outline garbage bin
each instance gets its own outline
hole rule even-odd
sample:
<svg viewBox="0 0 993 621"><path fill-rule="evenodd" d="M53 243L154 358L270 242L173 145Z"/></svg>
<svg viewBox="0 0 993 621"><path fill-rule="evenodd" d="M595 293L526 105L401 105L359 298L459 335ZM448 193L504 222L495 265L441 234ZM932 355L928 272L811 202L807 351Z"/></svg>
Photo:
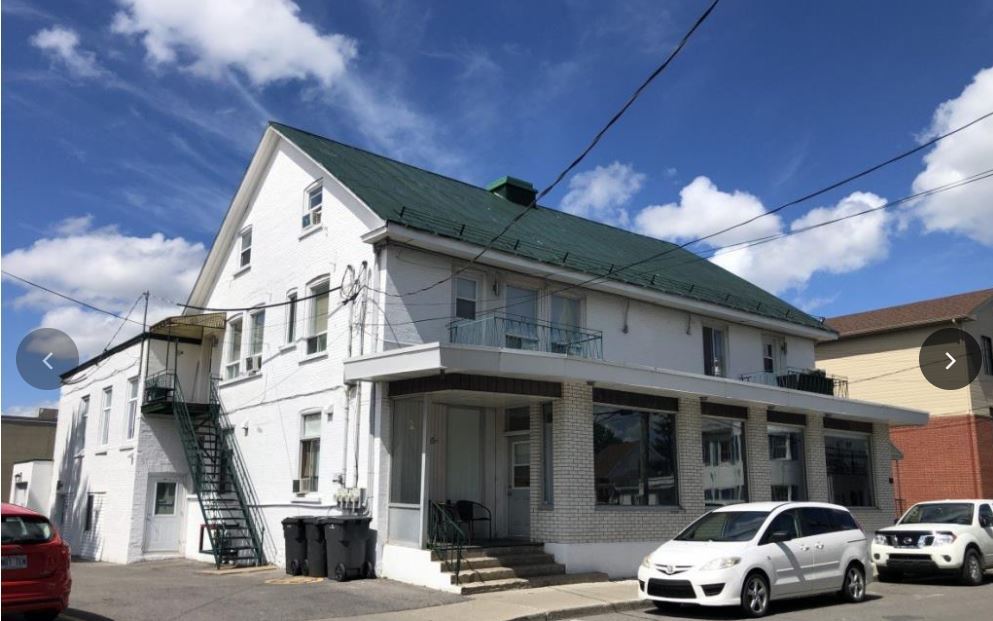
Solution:
<svg viewBox="0 0 993 621"><path fill-rule="evenodd" d="M300 575L304 572L307 554L306 536L304 522L305 516L296 516L287 518L282 521L284 536L286 566L286 573L290 575Z"/></svg>
<svg viewBox="0 0 993 621"><path fill-rule="evenodd" d="M373 566L367 555L367 542L370 533L369 528L370 516L350 516L344 515L325 518L325 537L327 545L327 560L328 576L340 581L359 576L368 578L373 576Z"/></svg>
<svg viewBox="0 0 993 621"><path fill-rule="evenodd" d="M306 557L304 565L304 574L313 577L327 577L326 547L325 540L325 523L327 518L310 516L304 519L306 534Z"/></svg>

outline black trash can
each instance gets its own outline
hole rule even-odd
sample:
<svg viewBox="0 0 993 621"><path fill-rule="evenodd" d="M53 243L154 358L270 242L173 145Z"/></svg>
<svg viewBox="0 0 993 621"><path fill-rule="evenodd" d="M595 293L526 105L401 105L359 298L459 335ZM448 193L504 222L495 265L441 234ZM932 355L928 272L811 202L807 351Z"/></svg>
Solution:
<svg viewBox="0 0 993 621"><path fill-rule="evenodd" d="M367 554L367 543L370 533L369 527L371 516L333 516L324 519L325 537L327 545L327 560L328 576L340 581L356 577L373 577L373 566Z"/></svg>
<svg viewBox="0 0 993 621"><path fill-rule="evenodd" d="M299 575L304 573L307 555L306 533L304 523L306 516L296 516L287 518L282 521L284 536L286 567L286 573L290 575Z"/></svg>
<svg viewBox="0 0 993 621"><path fill-rule="evenodd" d="M306 544L307 552L304 567L304 574L313 577L327 577L326 547L325 538L325 523L328 518L318 517L305 517L304 522L306 533Z"/></svg>

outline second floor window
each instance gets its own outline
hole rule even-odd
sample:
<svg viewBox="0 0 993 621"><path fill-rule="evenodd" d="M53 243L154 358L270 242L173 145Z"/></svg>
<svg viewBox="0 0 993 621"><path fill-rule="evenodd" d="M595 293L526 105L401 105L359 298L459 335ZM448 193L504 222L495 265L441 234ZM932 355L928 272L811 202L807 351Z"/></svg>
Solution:
<svg viewBox="0 0 993 621"><path fill-rule="evenodd" d="M250 316L250 332L249 351L245 361L246 367L246 372L250 373L259 371L261 367L264 338L265 314L264 310L254 312Z"/></svg>
<svg viewBox="0 0 993 621"><path fill-rule="evenodd" d="M252 235L252 228L250 227L241 232L240 238L240 250L239 267L245 267L250 265L251 259Z"/></svg>
<svg viewBox="0 0 993 621"><path fill-rule="evenodd" d="M329 303L329 281L323 281L314 285L310 288L311 302L311 315L309 325L309 332L307 340L307 354L314 354L325 351L327 347L327 338Z"/></svg>
<svg viewBox="0 0 993 621"><path fill-rule="evenodd" d="M302 415L302 428L300 448L300 476L301 482L300 491L316 491L319 469L321 421L321 413L312 413Z"/></svg>
<svg viewBox="0 0 993 621"><path fill-rule="evenodd" d="M317 185L311 187L306 191L305 202L305 208L302 220L302 228L307 229L321 225L322 220L323 188L322 184L318 183Z"/></svg>
<svg viewBox="0 0 993 621"><path fill-rule="evenodd" d="M477 307L477 281L467 278L456 278L456 287L455 314L457 318L472 320L476 319Z"/></svg>
<svg viewBox="0 0 993 621"><path fill-rule="evenodd" d="M227 335L227 351L225 371L225 379L231 379L238 377L241 371L240 362L243 331L243 319L239 317L231 320L228 324Z"/></svg>
<svg viewBox="0 0 993 621"><path fill-rule="evenodd" d="M126 432L126 437L128 440L133 439L135 435L137 422L138 400L139 391L138 386L139 380L136 376L128 381L128 414Z"/></svg>
<svg viewBox="0 0 993 621"><path fill-rule="evenodd" d="M90 398L87 396L81 399L78 412L78 435L79 439L78 448L81 452L85 447L89 407L90 403Z"/></svg>
<svg viewBox="0 0 993 621"><path fill-rule="evenodd" d="M726 376L726 335L724 329L710 326L704 326L702 331L703 335L703 347L704 369L706 375L722 377Z"/></svg>
<svg viewBox="0 0 993 621"><path fill-rule="evenodd" d="M296 292L292 292L287 295L286 316L287 321L286 330L286 340L287 344L291 344L295 342L296 336L297 308L297 302L298 296Z"/></svg>
<svg viewBox="0 0 993 621"><path fill-rule="evenodd" d="M108 444L109 438L110 416L112 405L113 388L108 387L103 389L102 403L102 407L100 419L100 442L101 446Z"/></svg>
<svg viewBox="0 0 993 621"><path fill-rule="evenodd" d="M993 375L993 339L988 336L981 336L982 346L982 355L984 363L984 370L987 375Z"/></svg>

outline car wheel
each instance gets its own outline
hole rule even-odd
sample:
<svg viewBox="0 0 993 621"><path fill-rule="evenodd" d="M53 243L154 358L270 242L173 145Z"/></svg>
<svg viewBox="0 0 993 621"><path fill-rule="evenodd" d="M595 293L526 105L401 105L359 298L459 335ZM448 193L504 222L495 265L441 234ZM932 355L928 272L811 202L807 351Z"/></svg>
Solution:
<svg viewBox="0 0 993 621"><path fill-rule="evenodd" d="M854 563L848 566L846 571L841 593L842 597L847 601L853 603L858 603L864 600L866 592L866 581L864 572L861 567Z"/></svg>
<svg viewBox="0 0 993 621"><path fill-rule="evenodd" d="M743 611L748 617L755 618L761 617L767 615L770 598L770 592L767 580L759 573L752 573L747 576L744 582L741 593L741 607Z"/></svg>
<svg viewBox="0 0 993 621"><path fill-rule="evenodd" d="M967 586L975 586L983 584L983 567L978 553L973 548L966 551L962 567L960 581Z"/></svg>
<svg viewBox="0 0 993 621"><path fill-rule="evenodd" d="M880 582L897 582L902 579L902 575L898 572L891 570L879 568L877 571L877 577Z"/></svg>

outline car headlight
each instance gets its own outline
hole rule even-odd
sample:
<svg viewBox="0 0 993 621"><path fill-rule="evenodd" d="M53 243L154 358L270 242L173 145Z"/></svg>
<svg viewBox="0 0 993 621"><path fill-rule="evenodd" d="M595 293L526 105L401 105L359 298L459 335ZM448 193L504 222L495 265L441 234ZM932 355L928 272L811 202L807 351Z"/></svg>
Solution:
<svg viewBox="0 0 993 621"><path fill-rule="evenodd" d="M651 555L646 555L643 559L641 563L642 567L649 568L653 567L652 566L651 559Z"/></svg>
<svg viewBox="0 0 993 621"><path fill-rule="evenodd" d="M935 533L932 544L933 546L947 545L952 543L956 540L956 536L952 533L948 532L939 532Z"/></svg>
<svg viewBox="0 0 993 621"><path fill-rule="evenodd" d="M730 568L738 564L742 560L738 557L724 557L713 559L701 567L701 570L720 570Z"/></svg>
<svg viewBox="0 0 993 621"><path fill-rule="evenodd" d="M874 538L874 543L882 545L888 545L889 541L888 536L884 534L876 534Z"/></svg>

